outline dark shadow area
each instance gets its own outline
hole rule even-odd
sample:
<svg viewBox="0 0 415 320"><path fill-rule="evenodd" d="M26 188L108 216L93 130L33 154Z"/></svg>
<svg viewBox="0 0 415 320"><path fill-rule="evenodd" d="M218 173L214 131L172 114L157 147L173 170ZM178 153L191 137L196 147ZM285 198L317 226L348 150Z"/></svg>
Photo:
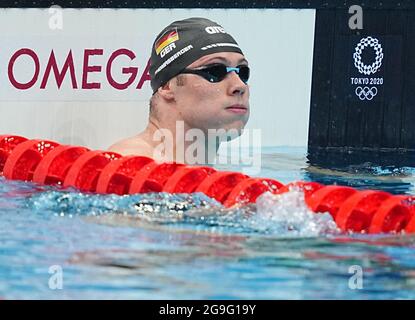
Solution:
<svg viewBox="0 0 415 320"><path fill-rule="evenodd" d="M414 194L413 186L415 182L415 152L393 151L353 150L336 150L309 148L307 156L308 167L304 168L305 174L305 179L325 184L335 184L348 186L360 189L377 189L386 191L396 194Z"/></svg>

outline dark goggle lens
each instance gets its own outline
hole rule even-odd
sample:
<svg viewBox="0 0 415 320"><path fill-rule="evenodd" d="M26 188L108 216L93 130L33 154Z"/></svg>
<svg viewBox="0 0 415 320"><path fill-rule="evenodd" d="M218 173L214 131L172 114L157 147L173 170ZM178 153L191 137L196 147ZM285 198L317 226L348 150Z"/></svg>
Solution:
<svg viewBox="0 0 415 320"><path fill-rule="evenodd" d="M226 66L224 65L214 65L216 66L211 66L200 70L205 74L204 78L209 81L212 82L219 82L221 81L226 77L227 73Z"/></svg>
<svg viewBox="0 0 415 320"><path fill-rule="evenodd" d="M249 78L249 67L245 65L241 65L234 68L232 67L228 67L224 65L215 65L201 70L206 73L208 77L207 78L208 81L213 82L219 82L223 80L227 75L230 72L235 71L243 82L246 84Z"/></svg>
<svg viewBox="0 0 415 320"><path fill-rule="evenodd" d="M241 80L245 83L247 83L249 79L250 75L250 71L249 67L245 65L238 66L239 70L238 74Z"/></svg>
<svg viewBox="0 0 415 320"><path fill-rule="evenodd" d="M220 82L226 77L229 72L235 71L243 82L246 83L248 82L250 74L250 70L248 66L242 65L235 67L228 67L222 64L214 65L202 69L196 70L187 70L183 73L190 73L197 74L201 76L210 82Z"/></svg>

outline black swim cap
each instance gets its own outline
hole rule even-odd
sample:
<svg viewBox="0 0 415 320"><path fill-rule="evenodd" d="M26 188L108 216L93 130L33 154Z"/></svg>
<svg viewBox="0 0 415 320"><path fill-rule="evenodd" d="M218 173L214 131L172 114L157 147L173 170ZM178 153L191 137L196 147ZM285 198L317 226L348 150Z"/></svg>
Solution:
<svg viewBox="0 0 415 320"><path fill-rule="evenodd" d="M234 52L243 54L237 43L232 36L227 33L220 25L210 20L203 18L190 18L185 20L175 21L161 31L153 44L152 48L150 66L151 86L154 93L169 80L180 73L184 69L192 63L201 57L212 53L223 52Z"/></svg>

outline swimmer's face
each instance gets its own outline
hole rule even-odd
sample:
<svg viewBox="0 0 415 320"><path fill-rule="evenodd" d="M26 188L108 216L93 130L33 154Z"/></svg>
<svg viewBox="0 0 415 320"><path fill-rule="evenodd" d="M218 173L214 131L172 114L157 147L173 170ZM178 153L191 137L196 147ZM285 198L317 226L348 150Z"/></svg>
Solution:
<svg viewBox="0 0 415 320"><path fill-rule="evenodd" d="M245 125L249 118L249 86L243 82L235 72L230 72L221 82L212 83L198 75L192 74L181 74L179 84L174 78L171 82L171 88L173 92L178 110L182 118L187 125L192 128L199 128L205 132L209 129L236 129L240 135L240 131ZM187 69L197 69L214 64L223 64L229 67L235 67L241 65L248 65L247 61L242 54L230 52L225 52L221 53L216 53L205 56L199 59L187 67Z"/></svg>

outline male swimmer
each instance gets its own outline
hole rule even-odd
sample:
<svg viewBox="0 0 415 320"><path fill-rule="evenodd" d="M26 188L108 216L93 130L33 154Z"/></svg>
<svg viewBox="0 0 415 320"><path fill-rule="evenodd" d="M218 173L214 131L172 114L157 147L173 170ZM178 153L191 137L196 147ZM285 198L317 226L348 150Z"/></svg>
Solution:
<svg viewBox="0 0 415 320"><path fill-rule="evenodd" d="M250 73L248 62L234 38L215 22L202 18L191 18L174 22L162 30L153 43L150 62L151 85L153 92L150 102L149 122L144 131L135 136L121 140L112 145L108 150L125 155L136 155L147 156L160 161L173 161L190 164L194 164L194 158L189 162L188 155L198 152L202 159L197 164L210 163L216 154L221 141L228 140L240 135L249 117L249 90L248 81Z"/></svg>

